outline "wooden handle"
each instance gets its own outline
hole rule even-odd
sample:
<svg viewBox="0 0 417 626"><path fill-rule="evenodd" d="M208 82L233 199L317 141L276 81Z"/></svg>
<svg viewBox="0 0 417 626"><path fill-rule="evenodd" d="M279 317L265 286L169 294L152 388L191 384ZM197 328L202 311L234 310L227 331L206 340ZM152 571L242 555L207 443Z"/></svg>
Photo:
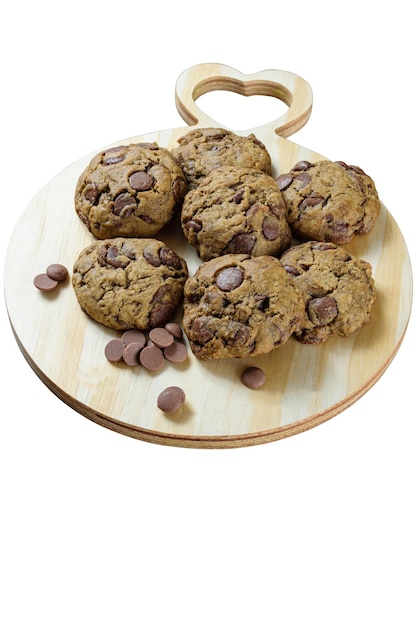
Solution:
<svg viewBox="0 0 417 626"><path fill-rule="evenodd" d="M223 123L214 120L199 108L196 101L199 97L211 91L222 90L234 92L244 96L259 95L275 97L285 103L289 108L282 116L268 123L250 130L256 133L262 129L268 132L273 132L282 137L288 137L304 126L310 116L312 107L312 90L309 84L302 78L292 73L278 70L265 70L253 74L245 75L230 67L222 64L200 64L192 67L183 72L177 79L175 94L176 106L182 118L190 125L198 125L208 127L223 127Z"/></svg>

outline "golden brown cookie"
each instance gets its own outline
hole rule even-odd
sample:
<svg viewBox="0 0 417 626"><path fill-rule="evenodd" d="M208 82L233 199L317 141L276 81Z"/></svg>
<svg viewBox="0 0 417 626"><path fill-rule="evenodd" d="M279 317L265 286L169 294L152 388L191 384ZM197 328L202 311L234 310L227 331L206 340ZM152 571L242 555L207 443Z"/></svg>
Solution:
<svg viewBox="0 0 417 626"><path fill-rule="evenodd" d="M178 139L179 145L171 151L186 175L190 189L196 187L202 178L215 168L224 165L231 165L235 167L249 167L261 170L268 174L272 175L272 167L271 158L265 146L252 134L246 137L235 134L231 131L219 128L202 128L191 131Z"/></svg>
<svg viewBox="0 0 417 626"><path fill-rule="evenodd" d="M202 264L193 276L187 279L184 290L184 309L183 328L189 340L192 351L197 357L205 360L235 357L241 358L266 353L284 344L293 332L298 328L304 312L304 301L302 295L277 258L270 256L251 257L244 254L230 254L215 258Z"/></svg>
<svg viewBox="0 0 417 626"><path fill-rule="evenodd" d="M373 180L359 168L355 166L349 166L340 161L336 162L324 160L313 163L301 161L294 166L290 172L282 174L276 179L283 194L287 207L287 219L294 236L301 241L306 240L329 241L341 245L348 243L354 236L368 233L372 230L380 211L380 203Z"/></svg>
<svg viewBox="0 0 417 626"><path fill-rule="evenodd" d="M281 261L289 276L293 278L294 283L303 294L305 302L305 311L300 329L295 333L295 337L303 343L316 344L324 342L331 336L348 336L355 332L371 319L371 310L376 297L376 291L371 266L367 261L354 257L342 248L330 242L319 242L311 241L292 247L282 255Z"/></svg>
<svg viewBox="0 0 417 626"><path fill-rule="evenodd" d="M107 327L119 330L134 328L145 330L149 328L163 325L172 319L183 298L183 289L188 273L186 262L164 243L154 239L114 238L93 243L81 252L74 264L72 282L78 302L85 313Z"/></svg>
<svg viewBox="0 0 417 626"><path fill-rule="evenodd" d="M154 235L172 219L178 207L182 205L183 198L188 188L185 176L169 150L160 147L155 143L142 143L105 149L94 157L79 178L75 193L75 209L80 218L97 239L104 239L121 236L126 237L145 237Z"/></svg>
<svg viewBox="0 0 417 626"><path fill-rule="evenodd" d="M291 245L291 232L286 219L286 207L277 183L273 177L255 169L224 166L215 169L203 179L197 187L186 194L182 208L181 217L183 232L189 243L195 247L200 258L204 261L228 253L245 253L253 256L268 255L279 255Z"/></svg>

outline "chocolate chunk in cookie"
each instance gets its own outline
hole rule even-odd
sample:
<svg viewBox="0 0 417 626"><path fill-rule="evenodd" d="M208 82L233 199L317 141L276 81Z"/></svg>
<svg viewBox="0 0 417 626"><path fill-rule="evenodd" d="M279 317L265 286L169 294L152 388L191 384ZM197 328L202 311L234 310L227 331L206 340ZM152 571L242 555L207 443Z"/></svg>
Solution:
<svg viewBox="0 0 417 626"><path fill-rule="evenodd" d="M203 263L192 277L187 279L184 290L184 309L183 328L189 340L192 351L199 358L207 360L212 359L253 356L266 353L284 344L293 332L298 329L304 312L304 303L302 295L277 258L270 256L251 257L244 254L228 254Z"/></svg>
<svg viewBox="0 0 417 626"><path fill-rule="evenodd" d="M277 180L287 206L287 219L294 236L300 240L329 241L339 245L347 244L354 236L368 233L372 230L380 211L380 202L373 180L359 168L355 166L349 166L340 161L335 162L325 160L312 163L302 160L294 166L291 171L280 175Z"/></svg>
<svg viewBox="0 0 417 626"><path fill-rule="evenodd" d="M115 237L141 237L154 235L172 219L178 207L182 205L183 198L188 189L186 178L170 151L155 144L142 143L110 148L101 152L94 157L79 178L75 193L75 208L79 217L97 239L105 239Z"/></svg>
<svg viewBox="0 0 417 626"><path fill-rule="evenodd" d="M172 150L173 154L187 178L190 189L196 187L202 179L215 168L225 165L230 165L237 168L248 167L260 170L270 175L272 174L272 167L271 158L265 146L252 134L246 137L238 135L229 130L218 128L202 128L194 130L179 138L177 147Z"/></svg>
<svg viewBox="0 0 417 626"><path fill-rule="evenodd" d="M286 219L286 206L278 185L273 177L258 170L247 168L238 168L230 166L223 166L215 169L203 179L197 187L186 194L181 213L181 219L183 231L189 243L195 247L200 258L204 261L229 253L242 253L254 256L267 255L277 256L291 245L291 232Z"/></svg>
<svg viewBox="0 0 417 626"><path fill-rule="evenodd" d="M96 242L84 249L78 257L74 265L72 281L76 296L81 307L90 317L108 327L122 330L132 328L143 330L163 325L171 321L183 298L183 289L188 273L186 262L163 243L154 239L115 238Z"/></svg>
<svg viewBox="0 0 417 626"><path fill-rule="evenodd" d="M292 247L282 255L281 261L287 272L304 296L305 310L301 326L295 333L296 338L303 343L318 344L323 342L331 336L348 336L355 332L371 319L371 310L376 297L376 291L371 266L367 261L354 257L342 248L330 242L318 242L312 241Z"/></svg>

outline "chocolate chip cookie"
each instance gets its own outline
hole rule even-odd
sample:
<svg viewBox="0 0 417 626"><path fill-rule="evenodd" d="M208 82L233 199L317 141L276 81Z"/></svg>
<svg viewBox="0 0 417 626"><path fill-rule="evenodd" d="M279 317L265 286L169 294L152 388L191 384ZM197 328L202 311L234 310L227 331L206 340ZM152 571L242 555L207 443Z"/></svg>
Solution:
<svg viewBox="0 0 417 626"><path fill-rule="evenodd" d="M228 130L216 128L202 128L191 131L178 139L179 145L173 149L172 153L185 173L190 189L195 188L203 177L215 168L224 165L231 165L235 167L249 167L261 170L270 175L272 174L272 167L271 158L265 146L252 134L246 137L238 135Z"/></svg>
<svg viewBox="0 0 417 626"><path fill-rule="evenodd" d="M118 330L133 328L142 330L163 325L171 320L183 297L183 289L188 273L186 262L164 243L154 239L114 238L93 243L81 252L74 264L72 282L78 302L85 313L105 326Z"/></svg>
<svg viewBox="0 0 417 626"><path fill-rule="evenodd" d="M254 256L267 255L279 255L291 245L291 231L286 220L286 207L277 183L273 177L258 170L247 168L237 168L230 166L224 166L215 169L203 179L197 187L186 194L181 213L182 228L187 241L195 247L200 258L204 261L228 253L242 253Z"/></svg>
<svg viewBox="0 0 417 626"><path fill-rule="evenodd" d="M317 242L311 241L292 247L280 257L285 269L304 296L305 310L300 328L296 331L295 336L300 342L310 344L320 344L332 336L348 336L355 332L371 319L371 310L376 297L375 284L372 275L372 267L367 261L354 257L339 246L330 242Z"/></svg>
<svg viewBox="0 0 417 626"><path fill-rule="evenodd" d="M270 256L253 257L243 254L229 254L209 260L201 265L193 276L187 279L184 289L184 310L183 327L194 355L204 360L235 357L240 358L266 353L284 344L293 332L298 329L304 313L304 302L302 294L277 258Z"/></svg>
<svg viewBox="0 0 417 626"><path fill-rule="evenodd" d="M287 219L294 236L301 241L311 240L328 241L341 245L348 243L354 236L368 233L372 230L380 211L380 202L373 180L359 167L346 165L342 160L335 162L325 160L312 163L302 160L294 166L291 171L280 175L277 180L287 205Z"/></svg>
<svg viewBox="0 0 417 626"><path fill-rule="evenodd" d="M97 239L104 239L116 237L147 237L155 234L172 219L178 206L180 207L188 187L184 174L169 150L160 147L155 143L140 143L120 146L104 150L94 157L79 178L75 193L75 209L80 218Z"/></svg>

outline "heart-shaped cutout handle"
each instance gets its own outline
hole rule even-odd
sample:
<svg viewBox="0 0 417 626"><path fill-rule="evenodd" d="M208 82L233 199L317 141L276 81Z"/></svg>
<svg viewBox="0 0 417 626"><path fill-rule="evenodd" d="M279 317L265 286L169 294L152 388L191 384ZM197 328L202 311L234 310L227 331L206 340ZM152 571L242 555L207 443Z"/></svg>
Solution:
<svg viewBox="0 0 417 626"><path fill-rule="evenodd" d="M275 97L283 102L288 106L288 110L278 118L267 123L244 131L231 128L236 132L253 133L257 135L262 135L266 132L273 132L282 137L288 137L304 126L310 116L312 107L312 91L310 85L302 78L292 73L279 70L264 70L253 74L245 75L231 67L221 64L200 64L185 70L177 79L175 94L177 108L182 118L191 126L197 125L207 127L226 127L220 120L217 121L204 113L196 103L199 97L209 92L223 90L234 92L244 96L250 96L257 95Z"/></svg>

